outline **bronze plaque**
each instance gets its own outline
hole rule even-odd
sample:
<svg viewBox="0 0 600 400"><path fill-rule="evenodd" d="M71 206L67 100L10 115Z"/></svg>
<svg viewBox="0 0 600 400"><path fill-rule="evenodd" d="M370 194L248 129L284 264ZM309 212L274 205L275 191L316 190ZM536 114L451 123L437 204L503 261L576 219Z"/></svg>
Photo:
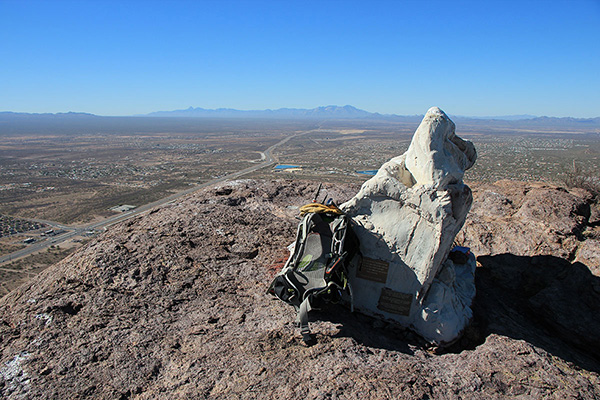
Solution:
<svg viewBox="0 0 600 400"><path fill-rule="evenodd" d="M364 257L360 266L357 272L357 277L375 282L386 283L388 273L389 263L381 260L372 259Z"/></svg>
<svg viewBox="0 0 600 400"><path fill-rule="evenodd" d="M397 292L392 290L388 288L382 288L377 308L383 311L395 314L406 316L410 315L410 309L412 302L413 298L412 294Z"/></svg>

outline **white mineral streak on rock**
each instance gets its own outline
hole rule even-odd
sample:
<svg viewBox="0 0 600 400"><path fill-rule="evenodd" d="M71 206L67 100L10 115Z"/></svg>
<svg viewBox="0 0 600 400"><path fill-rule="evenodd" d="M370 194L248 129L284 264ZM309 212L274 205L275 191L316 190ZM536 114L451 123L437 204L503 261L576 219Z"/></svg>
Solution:
<svg viewBox="0 0 600 400"><path fill-rule="evenodd" d="M15 394L19 397L24 397L29 387L30 379L26 371L23 371L22 362L28 359L30 355L26 352L20 353L22 354L15 355L13 359L5 363L3 367L0 370L0 376L4 381L1 387L5 385L6 386L2 393Z"/></svg>
<svg viewBox="0 0 600 400"><path fill-rule="evenodd" d="M470 307L475 291L473 279L475 261L472 256L466 265L455 265L447 259L456 235L463 225L472 203L472 192L462 181L465 170L474 165L476 154L473 144L456 136L454 123L437 106L429 109L414 136L407 152L383 164L376 175L365 183L355 197L341 206L357 224L356 232L360 239L362 256L368 261L350 271L350 282L353 288L355 308L369 314L379 315L411 327L428 340L437 343L447 343L457 338L472 316ZM376 261L367 266L369 258Z"/></svg>

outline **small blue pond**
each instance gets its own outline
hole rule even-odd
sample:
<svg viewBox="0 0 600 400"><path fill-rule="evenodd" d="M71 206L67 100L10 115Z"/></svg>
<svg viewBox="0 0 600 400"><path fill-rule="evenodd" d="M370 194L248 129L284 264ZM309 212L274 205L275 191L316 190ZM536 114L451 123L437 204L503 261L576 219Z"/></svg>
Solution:
<svg viewBox="0 0 600 400"><path fill-rule="evenodd" d="M362 174L369 175L373 176L377 174L378 170L364 170L360 171L356 171L356 173Z"/></svg>
<svg viewBox="0 0 600 400"><path fill-rule="evenodd" d="M278 165L274 167L274 169L279 170L289 169L296 168L300 168L300 166L294 165Z"/></svg>

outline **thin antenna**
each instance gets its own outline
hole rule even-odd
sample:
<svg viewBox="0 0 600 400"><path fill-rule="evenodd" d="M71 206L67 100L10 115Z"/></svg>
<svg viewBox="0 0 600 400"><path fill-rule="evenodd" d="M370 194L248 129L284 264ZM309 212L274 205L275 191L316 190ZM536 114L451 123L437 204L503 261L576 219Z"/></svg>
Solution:
<svg viewBox="0 0 600 400"><path fill-rule="evenodd" d="M322 187L322 183L319 183L318 189L317 190L313 199L313 202L317 202L318 197L321 189Z"/></svg>

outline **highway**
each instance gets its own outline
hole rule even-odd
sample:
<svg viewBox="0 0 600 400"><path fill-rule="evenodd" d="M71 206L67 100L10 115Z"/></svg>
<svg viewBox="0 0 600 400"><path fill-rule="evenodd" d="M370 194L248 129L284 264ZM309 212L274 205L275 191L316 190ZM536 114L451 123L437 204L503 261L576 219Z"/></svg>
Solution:
<svg viewBox="0 0 600 400"><path fill-rule="evenodd" d="M0 257L0 264L20 258L45 249L53 245L57 245L77 236L83 235L88 231L106 228L114 224L127 220L158 206L168 203L203 188L208 187L227 180L237 179L244 175L251 173L274 164L278 159L272 154L276 148L286 143L293 138L315 131L311 130L291 135L271 146L261 153L262 162L242 170L219 177L212 180L166 197L151 203L146 204L129 211L108 218L101 221L78 227L67 226L50 221L40 221L67 231L42 241L31 244L25 248Z"/></svg>

